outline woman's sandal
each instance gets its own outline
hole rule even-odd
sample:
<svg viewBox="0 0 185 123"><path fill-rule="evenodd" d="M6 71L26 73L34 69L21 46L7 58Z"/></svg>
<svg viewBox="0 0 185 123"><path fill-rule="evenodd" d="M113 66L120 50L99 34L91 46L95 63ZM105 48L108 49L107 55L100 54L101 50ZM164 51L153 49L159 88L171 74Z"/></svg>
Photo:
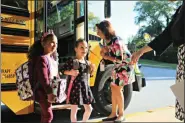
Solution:
<svg viewBox="0 0 185 123"><path fill-rule="evenodd" d="M122 119L116 120L115 119L114 123L120 123L125 121L126 120L125 117L120 118Z"/></svg>
<svg viewBox="0 0 185 123"><path fill-rule="evenodd" d="M117 116L114 116L116 117L102 119L102 121L113 121L117 119Z"/></svg>

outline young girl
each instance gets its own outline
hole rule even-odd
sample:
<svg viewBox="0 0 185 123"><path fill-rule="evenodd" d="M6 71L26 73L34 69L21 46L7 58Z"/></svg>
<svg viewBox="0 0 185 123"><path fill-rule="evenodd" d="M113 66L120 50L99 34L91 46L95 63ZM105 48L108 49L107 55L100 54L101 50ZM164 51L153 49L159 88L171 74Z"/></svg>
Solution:
<svg viewBox="0 0 185 123"><path fill-rule="evenodd" d="M40 41L36 41L32 46L29 51L28 55L29 63L29 69L30 81L33 82L36 90L34 95L35 97L35 99L39 104L41 108L41 123L51 123L53 116L52 107L51 109L52 104L51 104L54 99L54 95L52 93L52 89L50 86L50 79L53 79L53 77L58 75L58 64L56 60L56 56L55 58L53 57L56 52L57 46L57 37L53 34L46 34Z"/></svg>
<svg viewBox="0 0 185 123"><path fill-rule="evenodd" d="M87 42L82 39L79 39L76 43L75 48L76 56L75 60L77 60L79 64L79 68L75 70L73 68L73 63L74 59L71 59L67 61L65 65L63 65L61 69L61 73L75 77L70 93L69 102L72 106L71 107L71 122L75 122L77 121L76 114L77 116L78 105L83 105L85 109L85 112L83 116L83 122L86 122L89 118L92 111L91 103L95 102L94 101L94 98L89 85L88 83L89 80L88 73L90 67L91 74L94 70L94 65L85 59L85 57L87 54L88 50L88 46Z"/></svg>

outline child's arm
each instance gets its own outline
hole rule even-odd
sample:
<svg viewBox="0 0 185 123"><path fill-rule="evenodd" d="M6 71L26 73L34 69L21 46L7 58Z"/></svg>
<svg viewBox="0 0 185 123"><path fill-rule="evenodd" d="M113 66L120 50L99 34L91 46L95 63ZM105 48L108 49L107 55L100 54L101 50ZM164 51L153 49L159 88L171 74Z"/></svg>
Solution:
<svg viewBox="0 0 185 123"><path fill-rule="evenodd" d="M78 70L70 69L72 70L67 70L62 73L66 75L76 76L80 73L79 72Z"/></svg>
<svg viewBox="0 0 185 123"><path fill-rule="evenodd" d="M49 95L50 94L52 94L52 89L50 85L50 80L48 74L49 76L48 71L48 66L47 61L45 57L40 57L39 56L38 61L35 67L39 69L41 71L37 72L38 76L38 80L43 88L44 88L45 93Z"/></svg>
<svg viewBox="0 0 185 123"><path fill-rule="evenodd" d="M63 74L67 75L76 76L80 73L79 72L78 70L74 70L73 67L73 59L69 59L65 64L61 66L59 70L60 70L60 74L65 75Z"/></svg>

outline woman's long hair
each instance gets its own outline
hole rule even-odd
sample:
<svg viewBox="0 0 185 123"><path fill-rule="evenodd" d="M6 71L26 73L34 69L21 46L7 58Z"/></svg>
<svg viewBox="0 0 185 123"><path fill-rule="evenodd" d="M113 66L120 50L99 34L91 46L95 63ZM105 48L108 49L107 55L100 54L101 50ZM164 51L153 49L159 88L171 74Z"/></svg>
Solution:
<svg viewBox="0 0 185 123"><path fill-rule="evenodd" d="M114 30L112 25L109 21L105 20L97 24L96 25L97 28L100 29L105 36L106 39L109 40L113 38L116 34L115 35L115 30Z"/></svg>

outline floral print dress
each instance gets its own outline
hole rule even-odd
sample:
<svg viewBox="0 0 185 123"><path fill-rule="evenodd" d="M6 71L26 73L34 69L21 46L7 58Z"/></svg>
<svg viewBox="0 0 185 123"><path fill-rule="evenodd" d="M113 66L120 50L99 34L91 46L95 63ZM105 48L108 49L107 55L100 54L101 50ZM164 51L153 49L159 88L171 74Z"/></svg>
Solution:
<svg viewBox="0 0 185 123"><path fill-rule="evenodd" d="M74 105L78 105L89 104L94 103L94 98L91 90L89 84L89 75L88 71L89 67L87 62L85 63L78 62L79 64L79 68L78 66L79 73L78 75L73 82L72 87L70 93L70 95L69 100L70 104ZM73 59L69 59L60 69L60 70L63 75L64 71L73 69Z"/></svg>
<svg viewBox="0 0 185 123"><path fill-rule="evenodd" d="M113 37L109 43L107 44L109 51L109 56L113 57L117 60L116 61L120 60L118 61L120 62L114 62L115 64L115 66L112 72L112 77L111 75L112 83L117 85L118 86L123 86L129 84L130 80L134 79L130 77L135 77L133 76L132 76L133 68L132 66L128 64L131 60L131 56L129 52L127 52L127 50L122 46L124 46L121 40L121 38L117 37Z"/></svg>

